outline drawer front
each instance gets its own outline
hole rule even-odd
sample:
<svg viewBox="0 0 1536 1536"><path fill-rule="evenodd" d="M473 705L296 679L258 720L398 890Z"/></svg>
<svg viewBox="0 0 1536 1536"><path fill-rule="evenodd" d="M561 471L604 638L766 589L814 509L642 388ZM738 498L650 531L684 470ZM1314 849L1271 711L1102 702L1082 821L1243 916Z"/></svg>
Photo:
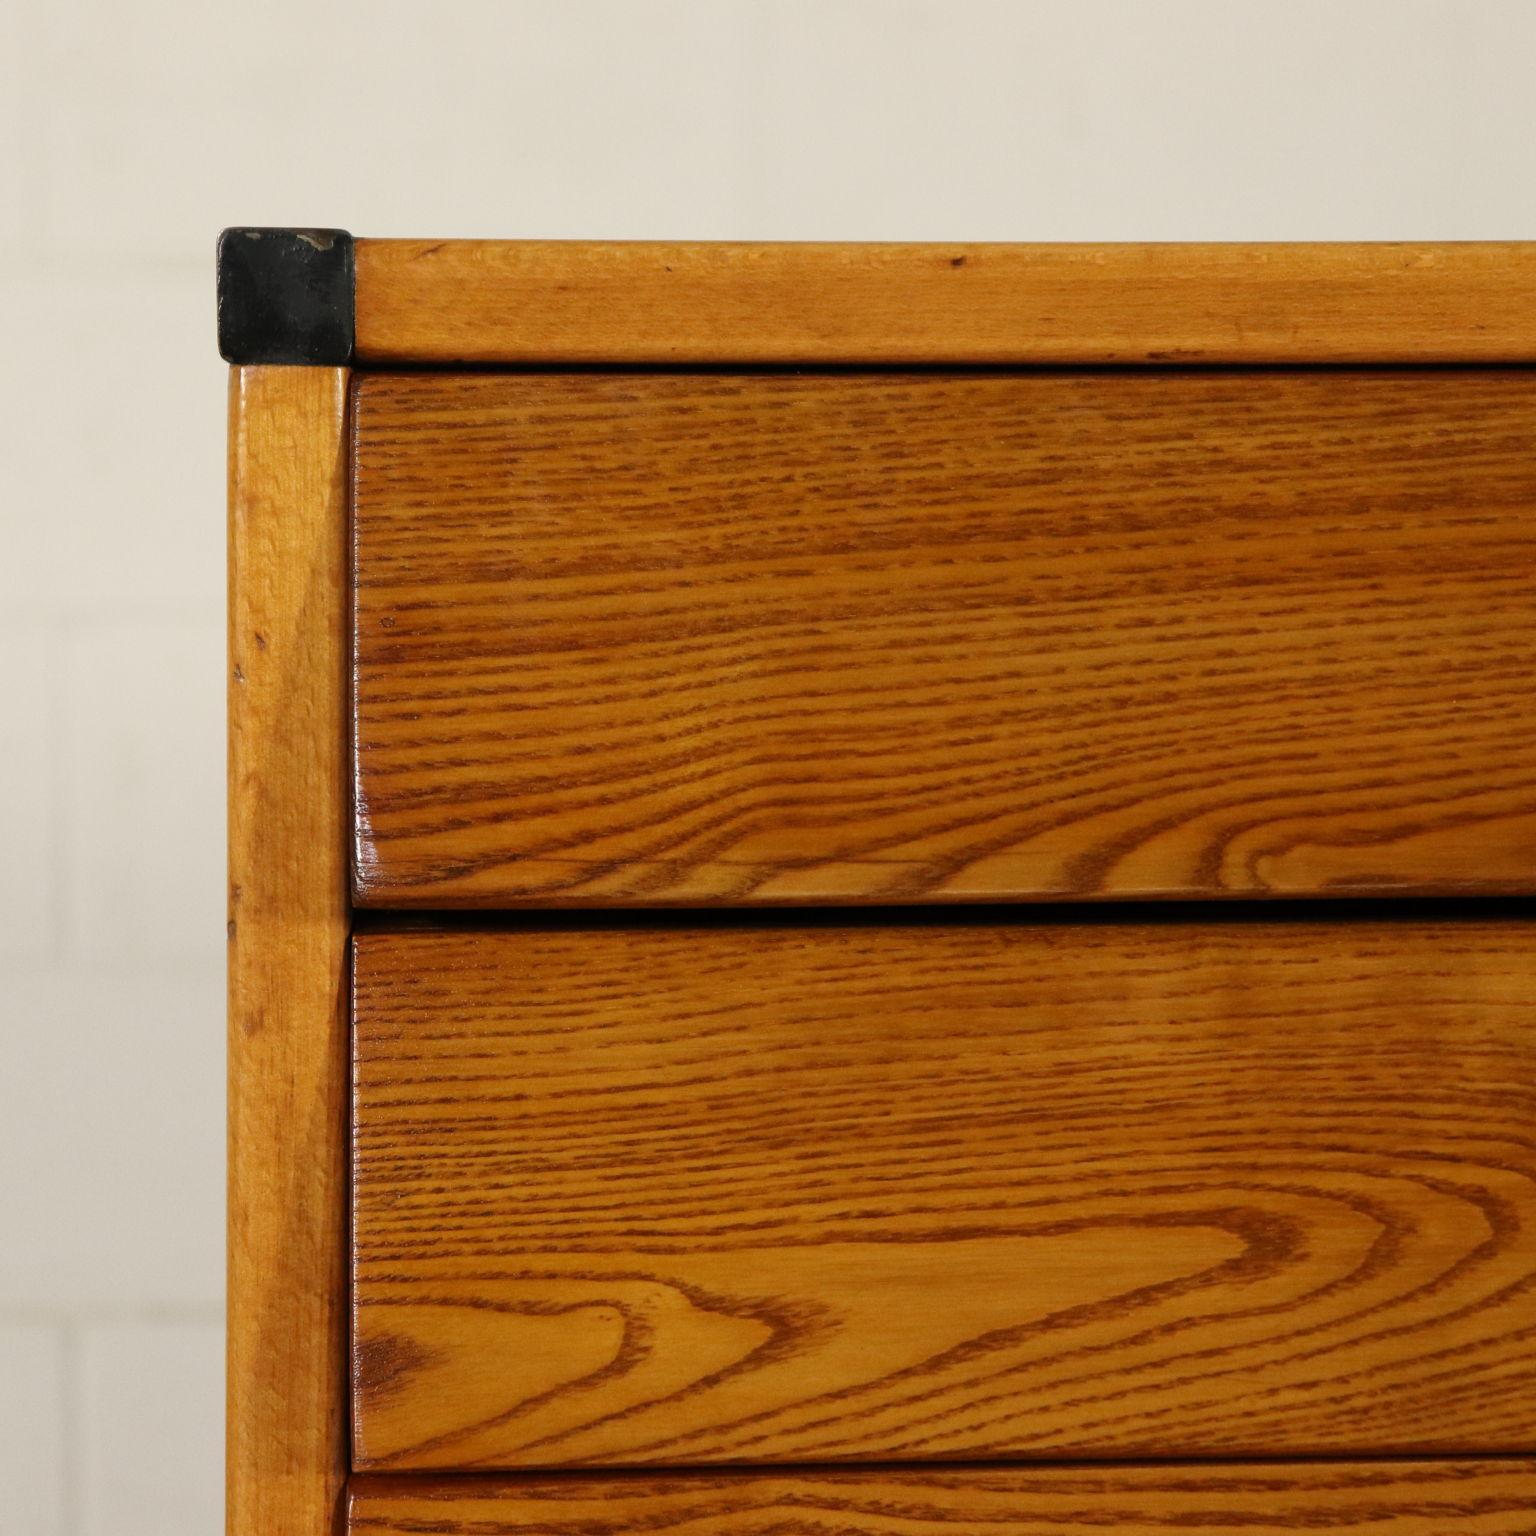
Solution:
<svg viewBox="0 0 1536 1536"><path fill-rule="evenodd" d="M1436 1463L992 1469L895 1469L865 1472L494 1480L490 1479L361 1478L352 1495L349 1530L357 1536L529 1536L721 1536L945 1536L983 1531L989 1536L1167 1536L1170 1531L1196 1529L1228 1536L1274 1536L1297 1531L1367 1530L1374 1536L1527 1536L1536 1504L1536 1461L1512 1460Z"/></svg>
<svg viewBox="0 0 1536 1536"><path fill-rule="evenodd" d="M1536 1339L1536 1067L1531 1006L1536 960L1528 924L1494 918L1437 922L859 925L364 933L355 941L354 1452L363 1469L1520 1451L1536 1442L1530 1359Z"/></svg>
<svg viewBox="0 0 1536 1536"><path fill-rule="evenodd" d="M1530 653L1536 638L1536 377L1525 371L367 375L356 394L356 893L363 904L429 906L892 902L1330 892L1525 892L1536 884L1536 734L1527 729Z"/></svg>

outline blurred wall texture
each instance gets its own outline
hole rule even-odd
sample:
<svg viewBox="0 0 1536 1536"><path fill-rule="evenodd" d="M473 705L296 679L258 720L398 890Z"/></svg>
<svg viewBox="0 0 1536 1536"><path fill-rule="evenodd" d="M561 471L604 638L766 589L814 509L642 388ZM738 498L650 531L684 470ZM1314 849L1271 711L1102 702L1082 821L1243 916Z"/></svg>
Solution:
<svg viewBox="0 0 1536 1536"><path fill-rule="evenodd" d="M224 375L214 344L211 249L223 224L335 224L366 235L1026 240L1536 237L1536 7L1525 0L422 0L266 0L262 4L14 0L0 8L0 518L0 1527L10 1536L206 1536L222 1527Z"/></svg>

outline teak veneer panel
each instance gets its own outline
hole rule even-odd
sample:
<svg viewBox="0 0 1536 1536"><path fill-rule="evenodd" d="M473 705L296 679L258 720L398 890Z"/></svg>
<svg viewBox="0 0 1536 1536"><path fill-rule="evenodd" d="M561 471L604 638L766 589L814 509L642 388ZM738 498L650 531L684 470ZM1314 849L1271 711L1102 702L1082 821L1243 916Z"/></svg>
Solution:
<svg viewBox="0 0 1536 1536"><path fill-rule="evenodd" d="M231 371L229 483L228 1334L227 1356L228 1536L325 1536L341 1528L346 1461L346 1139L348 1063L346 653L346 370L312 367L249 367Z"/></svg>
<svg viewBox="0 0 1536 1536"><path fill-rule="evenodd" d="M1192 1529L1220 1536L1267 1536L1335 1530L1368 1531L1374 1536L1529 1536L1536 1507L1536 1460L1459 1462L939 1470L904 1468L879 1471L500 1479L359 1477L351 1494L351 1536L634 1536L943 1536L984 1532L991 1536L1163 1536Z"/></svg>
<svg viewBox="0 0 1536 1536"><path fill-rule="evenodd" d="M883 244L364 240L356 242L356 350L362 363L991 363L995 364L1517 362L1536 361L1536 244L1520 242L1415 243Z"/></svg>
<svg viewBox="0 0 1536 1536"><path fill-rule="evenodd" d="M377 1469L1526 1451L1536 1440L1531 1364L1536 1343L1536 949L1525 921L1442 921L870 925L363 933L355 940L354 1465Z"/></svg>
<svg viewBox="0 0 1536 1536"><path fill-rule="evenodd" d="M1536 734L1527 727L1536 621L1536 374L1517 370L1186 372L365 375L356 391L356 896L365 905L446 906L865 902L1292 894L1529 892L1536 884Z"/></svg>

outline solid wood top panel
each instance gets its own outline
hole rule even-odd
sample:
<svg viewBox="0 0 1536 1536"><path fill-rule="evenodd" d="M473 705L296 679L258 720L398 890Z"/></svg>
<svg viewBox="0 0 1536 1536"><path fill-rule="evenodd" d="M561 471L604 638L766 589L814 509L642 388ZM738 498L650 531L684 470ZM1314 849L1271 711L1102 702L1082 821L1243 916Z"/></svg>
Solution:
<svg viewBox="0 0 1536 1536"><path fill-rule="evenodd" d="M1277 1536L1290 1532L1368 1530L1375 1536L1528 1536L1536 1500L1536 1462L1523 1460L1454 1462L941 1470L904 1468L873 1471L495 1479L362 1476L353 1482L350 1530L354 1536L529 1536L759 1536L830 1533L846 1536L923 1536L984 1531L990 1536L1101 1533L1105 1536L1167 1536L1170 1531L1197 1529L1225 1536Z"/></svg>
<svg viewBox="0 0 1536 1536"><path fill-rule="evenodd" d="M1536 1328L1536 1041L1531 1010L1536 960L1528 922L1450 922L856 926L365 934L356 939L354 1466L386 1469L1522 1451L1536 1440L1531 1364Z"/></svg>
<svg viewBox="0 0 1536 1536"><path fill-rule="evenodd" d="M1528 892L1536 878L1536 734L1527 725L1536 616L1536 376L1525 370L1185 372L369 375L355 394L357 898L367 905L443 906L872 902L1254 894Z"/></svg>
<svg viewBox="0 0 1536 1536"><path fill-rule="evenodd" d="M1536 242L1270 244L856 244L361 240L356 245L356 350L361 363L1004 363L1019 364L1524 362L1536 360Z"/></svg>

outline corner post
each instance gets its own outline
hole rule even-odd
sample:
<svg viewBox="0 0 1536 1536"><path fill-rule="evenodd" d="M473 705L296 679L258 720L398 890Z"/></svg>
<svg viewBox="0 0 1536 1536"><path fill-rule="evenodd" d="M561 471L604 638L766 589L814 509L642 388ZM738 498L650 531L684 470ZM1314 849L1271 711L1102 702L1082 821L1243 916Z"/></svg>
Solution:
<svg viewBox="0 0 1536 1536"><path fill-rule="evenodd" d="M227 1531L230 1536L330 1536L341 1531L348 1459L346 1393L346 1146L349 1122L348 807L346 696L348 371L342 367L244 366L231 370L229 485L229 726Z"/></svg>

